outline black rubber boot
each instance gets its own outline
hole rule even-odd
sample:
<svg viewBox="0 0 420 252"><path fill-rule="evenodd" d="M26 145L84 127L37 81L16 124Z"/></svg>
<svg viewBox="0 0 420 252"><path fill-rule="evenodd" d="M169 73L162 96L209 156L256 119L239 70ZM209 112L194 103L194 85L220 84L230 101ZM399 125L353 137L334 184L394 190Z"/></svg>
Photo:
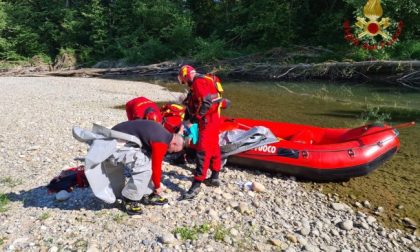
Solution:
<svg viewBox="0 0 420 252"><path fill-rule="evenodd" d="M196 197L200 191L201 182L199 181L193 181L191 188L185 193L182 195L181 200L190 200Z"/></svg>
<svg viewBox="0 0 420 252"><path fill-rule="evenodd" d="M215 187L219 187L221 184L221 182L219 178L219 172L217 172L213 171L210 177L210 178L207 179L203 182L208 186Z"/></svg>
<svg viewBox="0 0 420 252"><path fill-rule="evenodd" d="M143 197L140 202L145 205L164 205L168 203L168 199L165 198L160 196L160 195L153 193L152 194L143 196Z"/></svg>
<svg viewBox="0 0 420 252"><path fill-rule="evenodd" d="M128 215L139 215L143 213L142 207L141 206L140 201L135 201L128 199L124 197L123 198L123 207L125 211Z"/></svg>

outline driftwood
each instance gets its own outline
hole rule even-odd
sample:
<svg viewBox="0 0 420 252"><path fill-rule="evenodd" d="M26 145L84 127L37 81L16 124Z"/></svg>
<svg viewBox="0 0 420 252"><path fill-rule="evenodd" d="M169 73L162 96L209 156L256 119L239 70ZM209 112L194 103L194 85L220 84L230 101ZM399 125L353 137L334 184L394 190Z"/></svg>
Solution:
<svg viewBox="0 0 420 252"><path fill-rule="evenodd" d="M311 79L323 79L338 80L336 79L373 81L378 79L391 81L399 79L408 74L420 70L420 61L367 61L363 62L328 62L316 64L279 65L259 63L254 64L250 63L243 66L235 67L227 70L227 75L233 77L244 77L263 80L288 80Z"/></svg>
<svg viewBox="0 0 420 252"><path fill-rule="evenodd" d="M397 82L407 87L412 88L419 90L420 90L420 71L414 71L414 72L407 74L397 79Z"/></svg>
<svg viewBox="0 0 420 252"><path fill-rule="evenodd" d="M147 76L170 75L174 75L178 73L181 64L176 62L168 62L170 61L157 64L148 65L144 66L126 67L122 68L82 68L74 70L70 69L71 70L43 71L37 71L37 69L33 67L29 68L18 68L7 71L0 72L0 76L49 76L72 77L91 77L134 76Z"/></svg>
<svg viewBox="0 0 420 252"><path fill-rule="evenodd" d="M216 64L206 65L200 65L188 62L196 66L203 71L211 71L222 76L225 79L254 80L294 81L311 80L317 79L322 80L339 80L363 82L376 82L401 85L415 89L420 89L420 61L375 61L353 62L327 62L315 64L291 64L268 62L252 62L252 56L248 56L225 61L221 61ZM187 62L178 62L168 61L157 64L142 66L119 68L83 68L75 70L45 71L40 71L36 68L22 68L9 71L0 72L0 76L51 76L74 77L107 77L130 76L140 77L153 76L174 76L178 73L180 66Z"/></svg>

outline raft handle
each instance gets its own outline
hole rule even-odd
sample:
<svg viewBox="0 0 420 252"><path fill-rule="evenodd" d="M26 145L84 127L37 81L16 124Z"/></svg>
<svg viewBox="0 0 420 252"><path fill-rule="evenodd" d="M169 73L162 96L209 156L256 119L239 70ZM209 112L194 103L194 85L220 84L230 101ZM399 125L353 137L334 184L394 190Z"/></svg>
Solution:
<svg viewBox="0 0 420 252"><path fill-rule="evenodd" d="M355 154L353 150L351 149L348 150L348 155L352 158L354 158Z"/></svg>
<svg viewBox="0 0 420 252"><path fill-rule="evenodd" d="M291 158L298 159L299 157L299 152L298 150L283 148L278 148L277 152L278 156L286 157Z"/></svg>

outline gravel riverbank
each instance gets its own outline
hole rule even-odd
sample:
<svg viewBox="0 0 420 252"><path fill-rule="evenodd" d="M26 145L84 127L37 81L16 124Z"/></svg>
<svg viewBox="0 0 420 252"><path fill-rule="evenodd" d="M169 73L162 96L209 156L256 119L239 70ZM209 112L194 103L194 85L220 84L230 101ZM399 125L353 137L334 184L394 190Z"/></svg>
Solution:
<svg viewBox="0 0 420 252"><path fill-rule="evenodd" d="M179 167L165 164L163 182L166 188L165 194L171 202L163 207L145 207L143 216L129 217L118 209L118 205L108 205L96 199L88 189L76 189L67 200L58 202L53 195L48 195L44 186L63 169L78 165L72 158L86 154L86 146L72 139L71 128L75 126L90 128L93 121L108 127L126 119L125 111L113 108L136 96L145 96L156 101L172 100L177 96L159 86L138 82L99 79L67 78L24 78L0 77L0 91L0 250L7 251L233 251L379 251L418 251L419 237L399 231L387 229L378 224L374 216L368 216L343 204L337 196L328 197L320 192L307 192L293 178L241 170L229 166L221 176L223 183L221 188L204 188L196 200L189 202L177 202L180 193L189 187L193 166ZM256 191L248 190L244 183L249 181L260 183Z"/></svg>

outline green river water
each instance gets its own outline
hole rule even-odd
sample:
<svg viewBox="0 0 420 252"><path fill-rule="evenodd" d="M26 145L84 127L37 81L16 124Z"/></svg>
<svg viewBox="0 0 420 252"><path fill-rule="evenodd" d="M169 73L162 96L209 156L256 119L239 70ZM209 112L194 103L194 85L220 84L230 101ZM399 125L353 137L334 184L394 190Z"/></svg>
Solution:
<svg viewBox="0 0 420 252"><path fill-rule="evenodd" d="M420 92L397 86L393 87L364 84L350 84L307 82L296 83L272 82L224 82L223 86L225 91L224 96L232 101L232 107L222 112L226 116L282 121L326 127L354 127L359 126L369 121L382 120L393 125L404 122L415 121L420 124ZM371 209L364 209L360 210L373 214L378 206L384 207L384 212L378 218L388 226L404 229L410 232L414 232L403 225L402 219L406 216L420 224L420 126L417 126L400 130L401 149L393 158L385 163L369 175L351 179L347 182L333 183L322 183L300 182L309 190L322 190L325 194L338 195L340 200L352 205L357 201L361 202L368 200L372 205ZM154 83L165 86L169 89L180 91L180 85L173 82L163 81L154 81Z"/></svg>

